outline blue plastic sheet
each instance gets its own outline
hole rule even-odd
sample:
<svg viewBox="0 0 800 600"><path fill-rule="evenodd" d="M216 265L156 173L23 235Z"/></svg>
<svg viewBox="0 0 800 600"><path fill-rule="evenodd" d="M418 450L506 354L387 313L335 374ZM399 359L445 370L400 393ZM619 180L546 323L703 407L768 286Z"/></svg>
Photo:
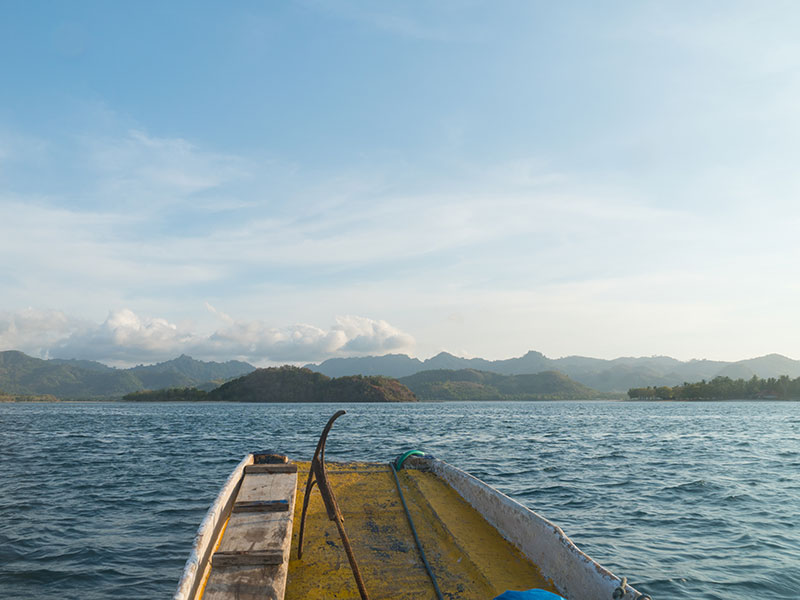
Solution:
<svg viewBox="0 0 800 600"><path fill-rule="evenodd" d="M566 600L562 597L547 591L538 589L532 589L525 591L507 591L497 597L493 600Z"/></svg>

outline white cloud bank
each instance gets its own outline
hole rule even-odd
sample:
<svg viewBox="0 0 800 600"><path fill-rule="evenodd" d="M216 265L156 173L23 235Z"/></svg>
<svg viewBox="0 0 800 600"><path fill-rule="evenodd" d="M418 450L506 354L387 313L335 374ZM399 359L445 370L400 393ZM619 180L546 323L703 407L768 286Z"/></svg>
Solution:
<svg viewBox="0 0 800 600"><path fill-rule="evenodd" d="M0 350L20 350L36 355L46 355L49 349L84 326L83 322L71 317L60 311L29 308L13 312L5 311L0 312Z"/></svg>
<svg viewBox="0 0 800 600"><path fill-rule="evenodd" d="M129 309L113 310L104 322L99 324L78 320L58 311L27 310L0 314L0 350L19 350L36 356L95 360L116 365L128 365L169 360L184 352L198 359L219 360L242 359L258 365L289 362L311 362L339 356L407 351L415 345L413 338L385 321L356 316L336 316L335 324L326 330L312 325L298 324L282 327L272 327L261 321L238 321L208 306L225 324L208 336L160 318L142 317Z"/></svg>

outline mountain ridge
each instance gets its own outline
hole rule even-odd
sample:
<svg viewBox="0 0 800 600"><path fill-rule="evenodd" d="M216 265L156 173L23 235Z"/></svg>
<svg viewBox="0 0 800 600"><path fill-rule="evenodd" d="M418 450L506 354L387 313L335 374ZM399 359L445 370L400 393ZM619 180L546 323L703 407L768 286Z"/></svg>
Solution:
<svg viewBox="0 0 800 600"><path fill-rule="evenodd" d="M562 373L579 384L600 392L623 394L630 389L651 386L673 386L724 376L734 379L765 378L785 376L800 378L800 361L775 353L733 362L702 359L683 361L666 356L628 357L602 359L573 355L554 359L532 350L522 356L497 360L458 357L444 351L424 361L404 354L329 359L318 364L308 364L304 366L332 378L357 375L401 378L432 370L472 370L505 375L529 375L551 371ZM11 395L52 396L63 399L77 398L90 399L121 397L132 392L156 389L195 387L208 391L227 381L255 371L257 367L241 361L209 362L196 360L184 354L172 360L152 365L140 365L126 369L110 367L99 362L75 359L38 359L15 350L0 351L0 392Z"/></svg>
<svg viewBox="0 0 800 600"><path fill-rule="evenodd" d="M422 371L412 375L397 380L409 389L422 401L515 401L538 400L581 400L598 398L603 395L571 379L562 373L555 371L545 371L534 374L506 375L473 369L452 370L439 369Z"/></svg>
<svg viewBox="0 0 800 600"><path fill-rule="evenodd" d="M329 359L318 364L308 364L304 366L332 377L348 375L380 375L399 378L407 377L422 371L441 369L459 370L471 369L508 375L536 374L546 371L558 371L579 383L600 392L623 393L632 388L647 386L674 385L722 376L749 378L755 375L763 378L785 376L800 377L800 361L775 353L734 362L699 359L683 361L667 356L633 357L620 357L613 359L600 359L575 355L555 359L549 358L540 352L531 350L521 357L496 360L476 358L463 358L444 352L424 360L401 354Z"/></svg>
<svg viewBox="0 0 800 600"><path fill-rule="evenodd" d="M128 393L150 389L178 387L196 387L213 389L223 382L255 370L255 366L239 361L228 361L224 363L199 361L183 355L173 360L146 366L141 365L127 369L117 369L98 362L66 359L39 359L14 350L0 351L0 391L10 395L52 396L63 399L92 399L121 397Z"/></svg>

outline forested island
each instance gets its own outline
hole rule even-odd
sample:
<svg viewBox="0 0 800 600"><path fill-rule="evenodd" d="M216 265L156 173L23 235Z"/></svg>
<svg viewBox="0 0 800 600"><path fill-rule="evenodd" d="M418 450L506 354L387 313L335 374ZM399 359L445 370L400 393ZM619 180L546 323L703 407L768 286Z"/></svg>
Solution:
<svg viewBox="0 0 800 600"><path fill-rule="evenodd" d="M629 399L652 400L785 400L795 400L800 399L800 377L793 379L785 375L780 377L763 379L754 376L748 380L742 379L733 379L722 376L716 377L709 381L704 380L694 383L686 383L676 386L650 386L643 388L633 388L628 391Z"/></svg>
<svg viewBox="0 0 800 600"><path fill-rule="evenodd" d="M195 388L176 388L160 390L135 392L122 397L128 401L204 401L270 402L416 402L417 398L408 388L392 378L377 376L350 376L334 378L307 369L288 366L258 369L249 374L230 381L209 392Z"/></svg>

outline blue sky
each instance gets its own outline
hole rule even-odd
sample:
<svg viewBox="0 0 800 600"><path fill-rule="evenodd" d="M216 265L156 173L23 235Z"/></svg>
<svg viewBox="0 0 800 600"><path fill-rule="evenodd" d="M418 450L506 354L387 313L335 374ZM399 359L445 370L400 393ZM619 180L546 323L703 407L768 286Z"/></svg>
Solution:
<svg viewBox="0 0 800 600"><path fill-rule="evenodd" d="M535 349L554 357L572 354L606 357L661 354L734 360L774 352L800 359L800 207L800 111L800 10L794 2L404 2L71 3L7 1L0 8L0 348L123 364L165 360L183 352L205 359L241 358L260 365L323 360L328 357L403 352L425 358L443 350L460 355L502 359Z"/></svg>

